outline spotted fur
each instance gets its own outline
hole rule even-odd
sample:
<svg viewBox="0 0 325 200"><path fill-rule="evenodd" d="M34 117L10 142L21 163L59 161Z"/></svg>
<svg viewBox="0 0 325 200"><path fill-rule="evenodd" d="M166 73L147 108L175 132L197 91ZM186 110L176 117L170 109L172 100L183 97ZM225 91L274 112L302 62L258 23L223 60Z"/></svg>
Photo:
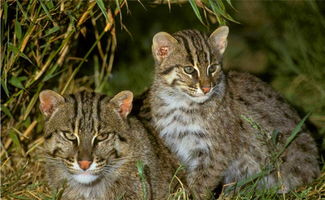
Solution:
<svg viewBox="0 0 325 200"><path fill-rule="evenodd" d="M191 187L193 192L197 199L208 199L213 189L220 183L229 184L261 171L270 161L271 153L279 149L273 149L262 140L260 133L249 124L242 116L251 118L262 126L266 131L269 138L272 131L276 130L280 132L278 147L282 147L290 134L300 120L298 115L271 87L252 75L236 72L224 73L222 69L222 56L227 43L228 27L220 27L209 37L195 30L184 30L171 35L163 32L156 35L153 40L153 53L156 63L155 78L147 100L151 110L152 122L165 142L187 168L187 180ZM281 157L282 162L279 168L279 174L274 171L259 182L259 187L268 187L279 186L279 192L285 192L297 186L308 183L318 176L319 172L317 148L308 130L304 127L295 140L286 150ZM192 66L195 71L190 75L183 71L186 66ZM216 63L217 68L213 73L209 73L209 67ZM201 91L204 86L212 88L206 95ZM164 54L159 53L161 47L164 47Z"/></svg>

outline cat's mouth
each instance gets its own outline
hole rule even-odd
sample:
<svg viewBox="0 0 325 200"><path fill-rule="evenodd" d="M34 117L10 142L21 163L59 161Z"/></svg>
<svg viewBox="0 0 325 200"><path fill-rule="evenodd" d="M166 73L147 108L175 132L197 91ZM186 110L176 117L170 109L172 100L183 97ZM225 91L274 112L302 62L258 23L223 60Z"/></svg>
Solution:
<svg viewBox="0 0 325 200"><path fill-rule="evenodd" d="M74 174L73 173L72 178L79 183L84 184L90 184L97 180L99 177L98 175L94 175L89 172L85 171L87 172L82 172L79 174Z"/></svg>
<svg viewBox="0 0 325 200"><path fill-rule="evenodd" d="M188 98L197 103L202 103L208 100L211 96L213 92L214 88L213 88L207 93L206 94L198 90L194 91L196 92L190 93L185 92L185 94L186 94Z"/></svg>

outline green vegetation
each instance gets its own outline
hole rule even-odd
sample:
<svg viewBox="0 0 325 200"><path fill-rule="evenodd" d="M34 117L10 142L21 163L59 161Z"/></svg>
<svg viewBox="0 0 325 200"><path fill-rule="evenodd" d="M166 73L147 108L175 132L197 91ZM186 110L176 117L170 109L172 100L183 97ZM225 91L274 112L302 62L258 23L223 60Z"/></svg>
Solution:
<svg viewBox="0 0 325 200"><path fill-rule="evenodd" d="M228 48L225 57L225 66L227 70L233 69L251 72L268 82L286 98L299 112L302 117L311 112L307 125L314 134L323 156L325 149L325 41L324 33L325 27L324 5L317 1L283 1L277 2L261 1L199 0L157 0L153 1L99 0L94 1L34 0L9 0L1 2L0 15L1 19L0 32L1 48L0 52L1 74L1 185L0 192L3 199L60 199L63 190L56 192L50 191L42 180L44 174L41 167L42 160L37 153L43 142L42 133L43 119L38 109L38 95L42 89L52 89L63 94L85 89L90 89L112 95L123 89L130 89L138 95L150 86L153 72L153 61L150 50L152 36L159 31L174 32L183 29L195 28L209 33L220 24L227 24L231 31ZM280 195L274 190L265 191L255 190L254 181L249 181L243 189L229 197L221 196L221 198L244 199L320 199L320 195L325 193L325 170L323 166L322 176L311 185L301 187L287 194ZM178 192L171 195L170 199L189 199L183 187Z"/></svg>

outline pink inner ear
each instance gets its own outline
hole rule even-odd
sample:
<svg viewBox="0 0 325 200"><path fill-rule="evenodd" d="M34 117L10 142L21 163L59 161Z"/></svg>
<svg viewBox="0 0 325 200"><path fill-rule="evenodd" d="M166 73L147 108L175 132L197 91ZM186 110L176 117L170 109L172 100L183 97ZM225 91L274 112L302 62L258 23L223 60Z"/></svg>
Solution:
<svg viewBox="0 0 325 200"><path fill-rule="evenodd" d="M121 116L125 117L131 112L132 106L132 98L128 99L123 100L123 102L120 106L120 111L119 111L121 115Z"/></svg>
<svg viewBox="0 0 325 200"><path fill-rule="evenodd" d="M52 113L53 107L51 103L45 102L40 104L40 108L42 111L44 113L48 115L48 114Z"/></svg>
<svg viewBox="0 0 325 200"><path fill-rule="evenodd" d="M163 46L159 48L157 54L158 56L163 57L167 56L168 52L168 47L167 46Z"/></svg>

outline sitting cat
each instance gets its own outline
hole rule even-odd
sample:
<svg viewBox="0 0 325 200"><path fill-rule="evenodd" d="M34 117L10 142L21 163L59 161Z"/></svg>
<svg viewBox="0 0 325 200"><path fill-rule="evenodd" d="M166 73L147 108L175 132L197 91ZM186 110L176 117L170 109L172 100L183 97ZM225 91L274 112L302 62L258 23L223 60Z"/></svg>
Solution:
<svg viewBox="0 0 325 200"><path fill-rule="evenodd" d="M172 178L177 168L177 163L160 141L152 134L147 132L136 118L128 116L132 106L133 94L128 91L121 92L111 99L104 95L88 92L84 92L68 95L64 97L50 90L40 92L40 109L46 118L45 129L45 148L46 160L45 167L47 179L50 186L55 189L65 185L62 200L101 200L130 199L134 200L143 199L167 199ZM139 176L138 161L143 162L143 173L144 179Z"/></svg>
<svg viewBox="0 0 325 200"><path fill-rule="evenodd" d="M259 172L270 162L271 153L278 150L268 145L261 139L262 135L245 119L249 118L255 121L268 132L267 137L271 138L271 133L275 130L279 131L278 146L282 148L291 132L296 126L300 120L298 113L286 103L283 98L268 85L257 78L246 73L232 72L224 73L222 69L222 57L227 45L228 27L222 26L214 31L209 37L195 30L184 30L171 35L165 32L157 33L153 39L152 50L156 65L154 82L150 90L147 102L151 108L152 121L160 136L179 159L187 167L187 181L197 199L208 199L213 189L220 183L232 183ZM297 186L310 182L319 175L318 155L315 143L308 130L304 127L297 137L280 157L281 163L278 174L275 170L259 182L259 186L265 187L280 186L279 192L285 192ZM145 104L140 115L144 116L149 107Z"/></svg>

